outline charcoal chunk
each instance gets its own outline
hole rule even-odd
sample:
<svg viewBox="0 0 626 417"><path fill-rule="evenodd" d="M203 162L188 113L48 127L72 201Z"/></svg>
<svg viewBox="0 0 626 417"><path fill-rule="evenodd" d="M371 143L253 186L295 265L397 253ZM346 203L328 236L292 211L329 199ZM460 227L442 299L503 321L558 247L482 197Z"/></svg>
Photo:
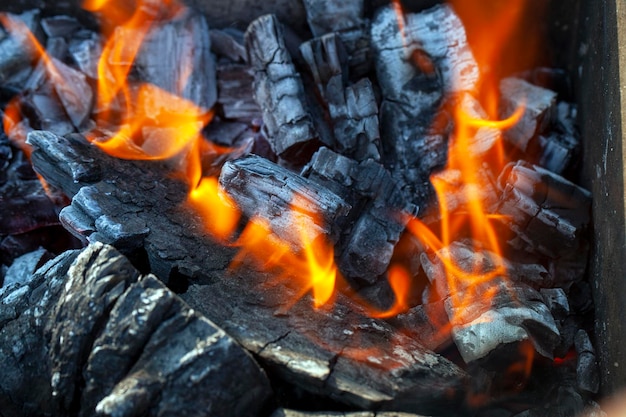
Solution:
<svg viewBox="0 0 626 417"><path fill-rule="evenodd" d="M245 41L250 63L254 70L255 78L254 87L256 100L263 112L264 127L267 132L267 138L273 150L278 156L295 164L306 162L311 155L321 144L307 108L303 85L285 45L283 31L275 15L267 15L259 18L250 25L246 33Z"/></svg>

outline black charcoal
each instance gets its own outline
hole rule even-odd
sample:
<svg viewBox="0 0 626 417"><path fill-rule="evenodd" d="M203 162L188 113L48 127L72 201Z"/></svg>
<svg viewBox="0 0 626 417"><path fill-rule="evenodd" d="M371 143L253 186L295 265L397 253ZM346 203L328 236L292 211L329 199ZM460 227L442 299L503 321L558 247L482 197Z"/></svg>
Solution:
<svg viewBox="0 0 626 417"><path fill-rule="evenodd" d="M309 233L312 240L319 236L325 236L335 242L339 232L336 228L337 221L346 215L350 208L349 204L328 189L282 168L276 164L255 155L250 156L226 163L222 170L219 181L222 188L235 202L243 213L249 218L258 217L268 222L270 229L282 239L292 243L298 250L302 240L299 230L294 230L293 223L295 219L287 214L291 209L310 214L299 220L304 222L301 228Z"/></svg>
<svg viewBox="0 0 626 417"><path fill-rule="evenodd" d="M31 65L37 57L37 51L35 46L29 38L29 32L34 33L39 22L39 11L32 10L18 15L8 13L3 16L11 22L10 35L0 41L0 83L7 84L15 83L19 86L25 70L27 76L30 72Z"/></svg>
<svg viewBox="0 0 626 417"><path fill-rule="evenodd" d="M255 98L263 112L264 128L267 132L267 138L275 153L280 157L294 164L306 162L311 155L320 145L318 136L307 108L303 85L285 45L283 31L275 15L265 15L252 22L248 28L245 39L250 63L254 71L255 80L254 84Z"/></svg>
<svg viewBox="0 0 626 417"><path fill-rule="evenodd" d="M94 32L83 30L69 40L69 52L73 60L81 71L90 78L94 79L98 79L98 64L102 51L103 42L99 35Z"/></svg>
<svg viewBox="0 0 626 417"><path fill-rule="evenodd" d="M13 262L4 275L2 286L8 286L14 284L24 285L29 283L37 269L53 257L47 250L41 248L33 252L25 254L14 260Z"/></svg>

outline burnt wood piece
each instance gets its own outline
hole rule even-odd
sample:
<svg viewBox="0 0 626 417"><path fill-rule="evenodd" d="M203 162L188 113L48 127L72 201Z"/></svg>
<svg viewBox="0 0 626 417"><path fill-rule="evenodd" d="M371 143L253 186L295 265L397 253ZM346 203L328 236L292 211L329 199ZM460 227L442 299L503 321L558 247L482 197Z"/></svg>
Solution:
<svg viewBox="0 0 626 417"><path fill-rule="evenodd" d="M35 273L32 281L21 285L19 292L5 293L4 301L13 300L12 307L17 308L10 321L3 323L3 345L13 337L27 336L31 332L39 335L40 345L32 352L39 352L40 368L29 378L47 380L38 393L37 401L26 405L34 408L27 415L40 415L51 411L55 415L107 416L118 415L135 416L168 412L178 415L206 416L219 415L256 416L270 395L269 383L264 373L247 353L219 328L192 310L152 275L141 277L127 259L111 247L98 243L91 245L79 254L69 252L43 266L44 276ZM21 316L30 317L31 330L19 326L20 333L10 333L14 323L22 321ZM23 369L10 369L14 372L22 371L25 379L35 364L18 362ZM13 386L13 402L26 394L16 390Z"/></svg>
<svg viewBox="0 0 626 417"><path fill-rule="evenodd" d="M507 165L498 180L502 191L501 202L497 212L508 217L508 226L516 235L509 243L515 248L547 256L553 259L563 258L574 263L577 257L581 262L586 262L586 249L585 232L589 225L590 217L591 193L560 176L540 167L521 161ZM545 233L548 229L552 233Z"/></svg>
<svg viewBox="0 0 626 417"><path fill-rule="evenodd" d="M546 357L552 358L553 352L560 340L560 334L554 319L539 292L524 284L510 282L507 276L495 274L491 279L474 284L463 278L445 270L444 262L451 261L458 269L467 273L489 274L494 272L499 260L490 253L459 242L455 242L431 255L424 252L421 256L422 265L431 284L436 286L438 294L445 299L445 306L452 329L452 338L466 363L478 361L489 363L489 356L499 356L502 349L511 349L518 352L520 343L530 341L537 352Z"/></svg>
<svg viewBox="0 0 626 417"><path fill-rule="evenodd" d="M81 208L75 211L85 216L75 221L91 223L85 234L97 238L99 230L93 215L100 206L109 218L132 214L144 221L149 232L142 240L151 270L163 281L186 283L190 286L181 296L191 307L217 324L286 381L308 392L324 394L353 407L397 409L430 414L448 410L451 404L461 405L467 374L449 361L433 353L414 340L403 335L384 321L365 318L350 308L340 305L332 311L313 310L310 299L306 297L290 309L285 307L302 295L302 288L294 288L290 279L276 286L276 277L273 273L257 271L257 266L244 264L229 272L227 267L235 254L234 250L217 244L204 232L201 219L185 205L185 188L170 175L171 167L164 163L117 160L106 155L77 136L54 140L47 134L35 133L29 138L34 147L33 160L37 170L70 195L75 195L81 188L89 190L95 211L90 215ZM78 171L84 172L97 167L100 177L89 180L75 180L70 162L78 163L82 160L94 160Z"/></svg>
<svg viewBox="0 0 626 417"><path fill-rule="evenodd" d="M402 188L406 197L418 205L425 206L423 202L432 195L432 188L427 179L434 170L443 166L447 158L447 126L436 123L445 94L472 90L478 78L478 67L468 46L463 25L449 6L437 6L417 14L404 14L404 32L399 32L398 17L391 6L380 9L375 16L371 29L372 46L374 50L374 61L382 93L381 116L381 133L384 152L383 161L390 169L394 177L403 182Z"/></svg>
<svg viewBox="0 0 626 417"><path fill-rule="evenodd" d="M311 163L304 169L304 175L316 182L340 195L345 196L353 209L348 215L348 222L342 224L343 235L337 247L336 257L341 271L346 276L370 283L374 282L387 270L395 248L411 214L416 214L417 208L407 202L388 171L380 164L370 159L362 162L358 162L336 153L326 148L322 148L312 156Z"/></svg>
<svg viewBox="0 0 626 417"><path fill-rule="evenodd" d="M290 55L285 45L282 28L275 15L265 15L252 22L246 32L245 41L250 63L254 71L254 96L263 113L264 127L267 132L267 138L274 152L280 157L294 164L306 162L313 152L321 145L307 107L303 84L294 66Z"/></svg>
<svg viewBox="0 0 626 417"><path fill-rule="evenodd" d="M301 53L314 79L318 91L330 116L335 140L335 148L342 154L361 161L369 158L380 160L381 149L378 116L378 108L372 84L368 79L364 79L352 85L347 85L348 70L346 64L347 60L340 37L335 34L330 34L303 43L300 48Z"/></svg>
<svg viewBox="0 0 626 417"><path fill-rule="evenodd" d="M553 116L554 108L556 104L556 93L548 89L536 86L520 78L509 77L500 81L500 112L502 117L508 117L512 114L520 107L524 107L524 112L520 120L512 127L503 132L504 138L510 143L522 151L526 151L529 143L535 135L543 132L548 127Z"/></svg>
<svg viewBox="0 0 626 417"><path fill-rule="evenodd" d="M247 122L262 118L262 110L254 99L253 86L254 78L253 71L248 65L225 62L220 62L217 66L217 85L218 93L217 102L221 108L221 113L224 118Z"/></svg>
<svg viewBox="0 0 626 417"><path fill-rule="evenodd" d="M220 186L234 201L247 218L260 218L268 223L272 231L282 239L289 242L297 249L301 249L301 230L306 230L312 240L320 236L327 236L332 243L337 241L339 231L337 226L350 210L351 206L340 197L327 188L287 170L274 163L256 155L251 155L226 163L222 169L219 180ZM295 217L288 215L296 210L302 215L297 222ZM304 222L298 227L293 227L299 221Z"/></svg>
<svg viewBox="0 0 626 417"><path fill-rule="evenodd" d="M189 9L166 22L159 22L148 32L135 61L135 65L137 69L141 80L151 83L165 90L189 100L204 109L211 109L217 100L215 60L210 50L210 38L208 25L204 17Z"/></svg>
<svg viewBox="0 0 626 417"><path fill-rule="evenodd" d="M9 13L5 14L8 19L23 23L25 25L17 30L13 30L10 34L3 37L0 41L0 83L7 85L12 85L21 89L22 84L31 72L31 65L37 56L36 46L29 40L27 31L22 29L27 29L35 33L40 21L39 16L39 12L35 10L31 10L18 15Z"/></svg>
<svg viewBox="0 0 626 417"><path fill-rule="evenodd" d="M76 131L71 121L67 118L66 113L58 97L51 84L47 83L40 87L37 91L28 94L22 99L21 104L34 111L35 119L41 129L47 130L59 135L65 135Z"/></svg>

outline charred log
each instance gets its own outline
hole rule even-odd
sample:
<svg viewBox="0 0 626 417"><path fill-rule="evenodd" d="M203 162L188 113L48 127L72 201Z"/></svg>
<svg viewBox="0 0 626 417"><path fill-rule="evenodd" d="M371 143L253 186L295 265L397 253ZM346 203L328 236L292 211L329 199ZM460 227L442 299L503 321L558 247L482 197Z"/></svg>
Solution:
<svg viewBox="0 0 626 417"><path fill-rule="evenodd" d="M296 164L306 162L315 149L320 146L318 136L307 108L303 85L299 75L296 71L284 42L282 29L276 17L272 15L266 15L254 21L248 28L245 39L250 63L254 69L255 77L254 88L256 100L263 112L264 126L268 134L268 139L274 151L278 156Z"/></svg>
<svg viewBox="0 0 626 417"><path fill-rule="evenodd" d="M13 350L15 362L7 367L12 377L3 400L13 410L21 399L33 410L23 410L28 415L51 412L55 415L134 415L156 414L166 411L181 415L248 415L257 413L271 393L266 377L250 356L219 328L193 311L153 276L141 277L128 260L110 247L95 243L81 253L69 252L50 262L28 282L12 285L10 293L3 288L3 306L10 300L15 312L2 323L3 346L10 346L13 339L29 340L29 336L37 336L37 344L32 343L27 354ZM20 378L41 384L32 395L33 386L19 385ZM11 356L3 351L3 363ZM3 317L8 310L3 307Z"/></svg>

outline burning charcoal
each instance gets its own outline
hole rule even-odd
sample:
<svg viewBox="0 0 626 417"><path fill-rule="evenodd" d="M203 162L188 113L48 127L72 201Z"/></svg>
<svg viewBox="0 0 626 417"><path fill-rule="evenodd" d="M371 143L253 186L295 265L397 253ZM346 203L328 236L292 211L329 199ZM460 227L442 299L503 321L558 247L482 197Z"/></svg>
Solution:
<svg viewBox="0 0 626 417"><path fill-rule="evenodd" d="M253 97L253 88L254 76L250 67L246 65L238 64L225 64L219 63L217 69L217 80L218 96L217 101L222 110L222 114L225 119L232 119L244 122L249 122L255 119L263 117L261 109Z"/></svg>
<svg viewBox="0 0 626 417"><path fill-rule="evenodd" d="M60 61L65 61L68 53L68 44L63 37L52 37L47 40L45 49L47 54L51 57L55 58Z"/></svg>
<svg viewBox="0 0 626 417"><path fill-rule="evenodd" d="M102 44L103 42L98 34L94 32L86 30L83 30L74 35L70 40L69 47L69 52L72 58L78 67L84 74L93 79L98 79L98 64L102 51Z"/></svg>
<svg viewBox="0 0 626 417"><path fill-rule="evenodd" d="M203 16L190 10L178 15L173 19L155 26L146 36L135 62L137 69L142 80L153 84L171 93L179 95L205 109L211 109L217 100L216 81L216 71L214 59L210 51L210 40L208 24ZM181 80L185 80L184 87L181 88ZM169 57L164 61L163 56Z"/></svg>
<svg viewBox="0 0 626 417"><path fill-rule="evenodd" d="M470 49L463 24L450 6L440 5L417 14L411 13L404 14L405 26L403 34L398 28L398 17L392 7L381 8L372 25L372 40L376 55L376 64L379 81L386 97L390 98L404 98L401 102L406 102L406 95L413 94L412 90L407 90L406 82L413 78L417 72L441 72L443 88L447 92L473 91L479 75L479 69ZM416 61L407 60L407 57L414 57ZM430 63L422 60L431 59ZM416 54L422 54L419 58Z"/></svg>
<svg viewBox="0 0 626 417"><path fill-rule="evenodd" d="M485 154L491 150L498 140L500 136L500 132L498 129L487 127L480 127L477 130L472 139L468 149L474 156L479 157ZM479 101L469 93L464 93L461 98L460 109L469 117L476 120L487 120L488 116L482 107Z"/></svg>
<svg viewBox="0 0 626 417"><path fill-rule="evenodd" d="M50 38L55 37L63 37L68 38L81 27L80 23L73 17L63 15L41 18L41 26L46 35Z"/></svg>
<svg viewBox="0 0 626 417"><path fill-rule="evenodd" d="M570 313L569 304L568 300L567 295L563 289L559 288L541 288L540 292L546 305L549 309L555 319L563 319Z"/></svg>
<svg viewBox="0 0 626 417"><path fill-rule="evenodd" d="M574 340L577 356L576 379L578 388L583 392L596 394L599 390L600 382L599 368L597 363L595 351L587 333L582 329L577 332Z"/></svg>
<svg viewBox="0 0 626 417"><path fill-rule="evenodd" d="M345 234L337 247L337 258L340 269L347 276L372 283L387 270L394 249L407 222L406 213L416 214L417 209L406 202L388 171L381 165L372 160L367 160L359 163L337 154L326 148L321 148L313 157L310 164L305 170L305 175L320 184L348 198L349 202L356 210L349 214L349 218L355 219L354 224Z"/></svg>
<svg viewBox="0 0 626 417"><path fill-rule="evenodd" d="M478 77L478 68L468 47L463 26L449 6L439 6L417 14L405 14L405 33L399 33L397 15L391 7L382 8L375 18L371 30L376 69L383 97L381 108L381 131L385 164L393 166L392 175L403 182L402 188L407 198L420 206L432 194L431 187L427 179L434 169L442 166L447 156L447 134L432 127L434 117L438 112L445 92L454 92L472 89Z"/></svg>
<svg viewBox="0 0 626 417"><path fill-rule="evenodd" d="M248 28L245 39L250 62L255 72L254 90L256 99L263 111L264 127L267 131L269 141L274 151L278 156L295 164L306 162L310 156L320 145L311 117L308 112L302 82L292 63L291 58L285 46L282 29L276 17L271 14L256 19Z"/></svg>
<svg viewBox="0 0 626 417"><path fill-rule="evenodd" d="M237 204L242 212L249 218L257 216L269 222L270 227L274 233L298 247L301 240L300 231L294 229L293 224L294 218L285 214L293 207L302 213L310 213L314 216L301 219L307 224L303 228L311 233L312 240L321 235L327 236L335 242L339 231L335 229L336 222L348 213L350 206L341 198L324 187L297 175L269 161L255 155L251 155L228 163L223 166L219 181L222 188ZM315 220L315 215L321 216L319 220Z"/></svg>
<svg viewBox="0 0 626 417"><path fill-rule="evenodd" d="M239 62L245 62L247 59L247 55L245 47L243 45L243 32L237 39L225 30L211 29L210 31L211 49L215 54L223 56L236 63Z"/></svg>
<svg viewBox="0 0 626 417"><path fill-rule="evenodd" d="M589 223L590 209L590 193L556 174L539 167L522 162L509 164L504 170L499 180L503 190L499 213L510 217L511 221L510 227L517 237L510 242L514 247L553 258L564 257L581 250L583 244L581 235Z"/></svg>
<svg viewBox="0 0 626 417"><path fill-rule="evenodd" d="M578 140L572 137L556 133L549 133L551 134L539 136L539 145L541 149L541 154L538 163L541 166L557 174L563 174L572 164L574 160L576 151L578 147Z"/></svg>
<svg viewBox="0 0 626 417"><path fill-rule="evenodd" d="M4 14L8 19L23 22L26 26L16 25L9 36L4 38L0 43L0 83L5 84L10 84L14 83L18 86L22 83L15 78L22 79L25 70L27 75L30 73L31 64L37 56L37 52L34 44L29 40L27 30L34 32L39 22L39 12L35 10L31 10L20 15L8 14Z"/></svg>
<svg viewBox="0 0 626 417"><path fill-rule="evenodd" d="M6 286L14 284L18 284L23 285L28 283L37 269L47 261L53 257L47 250L40 248L39 250L23 255L13 261L13 262L6 272L2 286Z"/></svg>
<svg viewBox="0 0 626 417"><path fill-rule="evenodd" d="M312 73L318 90L326 105L331 118L337 150L341 153L359 160L370 158L380 160L380 136L378 122L378 109L372 85L368 79L364 79L354 85L346 86L347 76L347 69L345 65L345 54L342 50L343 46L337 35L331 34L307 42L301 45L300 50Z"/></svg>
<svg viewBox="0 0 626 417"><path fill-rule="evenodd" d="M509 283L506 277L495 275L489 280L474 284L468 283L467 279L445 271L443 258L454 263L459 270L477 275L477 280L495 272L498 265L496 258L458 242L440 250L433 256L421 255L422 265L428 278L437 288L437 293L445 297L446 310L452 327L452 337L461 355L467 364L478 360L485 361L489 355L498 355L498 350L507 349L511 344L516 352L519 344L530 340L537 352L546 357L552 358L553 352L560 339L559 331L550 312L537 291L521 283ZM454 284L447 285L453 280Z"/></svg>
<svg viewBox="0 0 626 417"><path fill-rule="evenodd" d="M6 317L10 305L16 313L0 324L1 346L12 346L11 351L0 349L0 362L11 379L5 379L0 387L1 393L10 393L10 401L3 400L4 407L21 407L20 400L30 401L31 411L65 416L69 405L81 404L72 411L77 415L111 415L119 412L129 416L161 413L167 410L179 415L256 415L271 393L264 373L247 353L215 325L194 312L153 276L140 277L129 261L110 247L95 243L80 253L68 252L45 265L19 293L1 293L0 317ZM85 368L85 387L78 387L76 382Z"/></svg>
<svg viewBox="0 0 626 417"><path fill-rule="evenodd" d="M529 142L535 135L544 131L549 125L556 102L556 93L547 89L535 86L521 79L512 77L503 79L500 83L501 105L500 113L504 117L508 117L521 107L525 109L522 118L512 128L508 129L504 132L504 138L522 151L526 151Z"/></svg>

